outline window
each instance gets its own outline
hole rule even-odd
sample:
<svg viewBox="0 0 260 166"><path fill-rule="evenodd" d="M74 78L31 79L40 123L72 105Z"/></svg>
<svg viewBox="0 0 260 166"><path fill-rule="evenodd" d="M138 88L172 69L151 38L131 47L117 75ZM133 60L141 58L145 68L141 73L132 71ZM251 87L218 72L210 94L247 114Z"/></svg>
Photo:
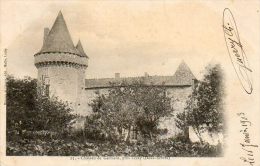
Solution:
<svg viewBox="0 0 260 166"><path fill-rule="evenodd" d="M50 87L50 86L49 82L50 84L49 77L46 75L42 75L41 80L42 78L42 83L40 91L41 95L44 96L49 97L50 89L49 91Z"/></svg>
<svg viewBox="0 0 260 166"><path fill-rule="evenodd" d="M46 85L45 91L45 95L48 96L49 96L49 89L50 85Z"/></svg>
<svg viewBox="0 0 260 166"><path fill-rule="evenodd" d="M132 132L131 139L132 139L136 140L137 138L138 132L136 126L135 126L131 128L131 134Z"/></svg>

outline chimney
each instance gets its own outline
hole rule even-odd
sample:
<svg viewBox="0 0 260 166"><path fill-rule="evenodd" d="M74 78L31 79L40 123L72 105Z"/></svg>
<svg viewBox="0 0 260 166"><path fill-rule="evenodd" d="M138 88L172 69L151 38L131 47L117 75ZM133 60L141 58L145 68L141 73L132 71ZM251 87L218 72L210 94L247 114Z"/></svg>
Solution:
<svg viewBox="0 0 260 166"><path fill-rule="evenodd" d="M145 72L144 75L144 77L148 77L149 76L147 72Z"/></svg>
<svg viewBox="0 0 260 166"><path fill-rule="evenodd" d="M120 73L115 73L115 77L116 79L120 78Z"/></svg>
<svg viewBox="0 0 260 166"><path fill-rule="evenodd" d="M49 28L45 27L47 28L44 28L44 41L42 42L45 42L49 33L50 29L49 31Z"/></svg>

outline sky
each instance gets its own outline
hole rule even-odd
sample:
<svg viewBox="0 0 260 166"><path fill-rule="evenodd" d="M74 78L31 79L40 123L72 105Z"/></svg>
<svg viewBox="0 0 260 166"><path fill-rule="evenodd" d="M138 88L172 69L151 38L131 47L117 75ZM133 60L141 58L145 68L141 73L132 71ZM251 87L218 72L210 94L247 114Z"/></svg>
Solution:
<svg viewBox="0 0 260 166"><path fill-rule="evenodd" d="M1 0L1 46L8 49L8 73L18 77L29 76L37 78L37 70L34 65L34 54L41 50L43 39L43 30L45 26L51 28L60 9L62 12L75 45L80 38L86 54L89 56L89 63L86 74L86 78L93 78L114 77L114 73L120 73L122 77L141 76L146 72L150 75L173 75L179 64L183 60L187 63L196 77L201 77L201 72L209 62L221 62L223 58L227 58L227 52L224 39L222 27L222 14L224 7L232 4L237 12L237 16L244 18L238 11L244 8L243 3L237 4L231 0L224 3L213 3L213 1L195 1L126 1L50 1L9 1ZM250 25L245 22L257 18L246 18L241 26L250 31ZM253 34L248 41L254 41L258 40ZM244 42L250 52L250 43ZM256 10L246 10L255 14ZM247 4L248 8L253 5Z"/></svg>

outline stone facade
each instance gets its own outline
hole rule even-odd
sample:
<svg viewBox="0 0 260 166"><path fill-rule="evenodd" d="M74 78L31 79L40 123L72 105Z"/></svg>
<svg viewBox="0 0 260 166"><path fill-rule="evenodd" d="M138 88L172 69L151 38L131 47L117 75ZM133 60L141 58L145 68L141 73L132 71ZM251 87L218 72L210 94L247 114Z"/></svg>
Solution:
<svg viewBox="0 0 260 166"><path fill-rule="evenodd" d="M185 107L186 107L186 102L189 96L192 92L192 88L191 86L188 86L184 87L172 87L167 89L167 96L171 98L172 102L172 107L174 110L173 115L172 117L168 117L161 119L160 126L160 128L165 129L167 129L167 134L163 135L162 138L166 138L174 136L179 133L180 133L180 131L177 127L175 123L175 117L177 113L183 112Z"/></svg>
<svg viewBox="0 0 260 166"><path fill-rule="evenodd" d="M42 94L50 96L56 96L60 99L69 103L76 113L83 116L86 116L92 113L91 107L89 105L96 96L96 90L103 94L107 94L109 89L111 87L110 83L113 82L119 85L123 81L130 83L137 79L142 79L146 85L150 85L163 86L167 88L167 95L172 98L172 105L175 114L184 110L188 96L191 94L193 85L196 79L187 65L183 61L179 66L175 73L171 76L149 76L146 72L145 76L137 77L120 78L120 74L116 73L115 78L91 79L85 79L85 74L88 64L88 57L84 51L80 41L74 46L62 14L60 12L51 30L47 28L44 29L44 39L42 48L39 52L35 54L35 65L38 70L38 86ZM168 129L168 133L163 137L165 138L176 135L178 132L173 116L161 119L160 127ZM82 126L82 123L77 125Z"/></svg>

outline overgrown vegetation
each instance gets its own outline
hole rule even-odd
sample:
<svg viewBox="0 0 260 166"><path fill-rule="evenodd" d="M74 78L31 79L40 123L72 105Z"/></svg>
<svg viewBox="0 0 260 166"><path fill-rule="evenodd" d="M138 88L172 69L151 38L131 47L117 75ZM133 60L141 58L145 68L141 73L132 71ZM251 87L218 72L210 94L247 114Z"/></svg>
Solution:
<svg viewBox="0 0 260 166"><path fill-rule="evenodd" d="M56 98L52 98L42 97L39 95L37 95L37 81L28 77L24 79L16 79L9 76L7 79L7 94L6 99L7 103L7 142L16 139L22 139L20 138L26 136L30 137L34 132L36 136L40 133L47 133L50 135L61 135L65 134L69 131L72 126L72 120L76 118L76 115L71 114L72 110L67 106L67 104L60 101Z"/></svg>
<svg viewBox="0 0 260 166"><path fill-rule="evenodd" d="M84 130L71 130L74 121L77 117L67 105L56 98L41 97L37 95L37 81L31 78L17 79L8 76L7 81L7 150L6 148L7 155L39 155L62 156L75 156L79 155L92 156L139 156L176 157L174 156L186 157L219 156L221 153L221 145L214 146L204 142L193 143L189 141L185 132L174 138L161 140L158 138L163 132L159 127L159 119L165 117L170 116L174 110L171 106L170 98L166 94L166 90L164 87L152 86L146 86L140 81L135 82L130 85L124 82L119 86L114 84L107 94L98 94L91 104L94 113L86 118ZM211 131L219 131L223 130L223 102L221 98L223 94L222 77L220 66L212 66L207 68L204 79L198 83L187 103L187 107L184 113L177 115L177 124L180 129L186 132L189 125L200 131L202 124L207 123ZM135 137L135 141L131 141L130 137Z"/></svg>
<svg viewBox="0 0 260 166"><path fill-rule="evenodd" d="M188 126L192 126L196 134L202 143L202 135L201 137L202 132L206 131L218 133L219 132L223 132L224 123L223 94L224 96L223 74L222 70L219 64L214 65L208 65L205 70L204 78L196 84L194 88L192 93L187 102L187 106L184 112L178 114L176 119L177 127L182 130L186 130Z"/></svg>
<svg viewBox="0 0 260 166"><path fill-rule="evenodd" d="M87 140L84 142L80 142L70 139L48 139L21 139L14 142L7 142L7 153L10 155L22 156L33 155L63 156L113 156L144 157L213 157L220 156L221 152L221 146L216 146L210 145L206 143L194 143L184 142L180 140L175 139L159 140L154 142L146 143L141 142L131 143L122 142L112 143L109 141L95 141Z"/></svg>
<svg viewBox="0 0 260 166"><path fill-rule="evenodd" d="M130 85L124 82L119 86L115 85L110 89L108 90L108 94L101 94L97 93L97 97L91 104L94 114L88 117L86 123L85 128L89 135L93 135L97 138L107 137L116 141L124 140L128 142L130 140L130 136L133 135L139 136L140 139L156 139L160 133L160 129L158 127L160 118L172 116L171 115L173 111L171 105L171 99L166 96L166 91L165 87L147 86L140 81L141 80L135 82Z"/></svg>

